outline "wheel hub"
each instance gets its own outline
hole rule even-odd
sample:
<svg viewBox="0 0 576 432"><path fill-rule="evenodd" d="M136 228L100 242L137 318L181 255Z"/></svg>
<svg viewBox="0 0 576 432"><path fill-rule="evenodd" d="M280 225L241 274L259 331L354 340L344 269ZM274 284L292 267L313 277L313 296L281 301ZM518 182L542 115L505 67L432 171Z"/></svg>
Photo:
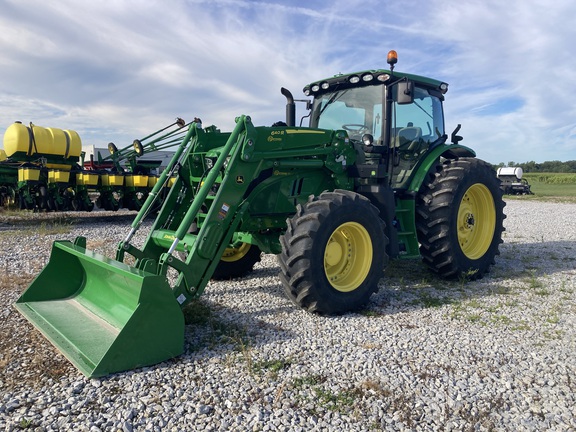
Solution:
<svg viewBox="0 0 576 432"><path fill-rule="evenodd" d="M471 213L470 213L467 215L466 222L468 228L472 228L474 226L475 222L474 215Z"/></svg>
<svg viewBox="0 0 576 432"><path fill-rule="evenodd" d="M336 265L342 258L342 254L343 252L342 247L338 242L332 241L326 246L325 261L327 265L332 266Z"/></svg>

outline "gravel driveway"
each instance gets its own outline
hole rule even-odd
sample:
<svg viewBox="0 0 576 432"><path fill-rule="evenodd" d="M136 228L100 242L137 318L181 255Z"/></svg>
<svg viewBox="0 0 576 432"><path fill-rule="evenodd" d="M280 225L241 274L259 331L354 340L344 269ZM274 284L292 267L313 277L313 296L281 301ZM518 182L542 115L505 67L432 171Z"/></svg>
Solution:
<svg viewBox="0 0 576 432"><path fill-rule="evenodd" d="M395 261L388 268L376 294L363 312L337 317L319 317L297 309L283 296L275 256L265 256L250 277L226 282L210 282L202 299L186 309L186 354L153 367L118 374L102 379L86 379L16 312L12 304L47 261L52 240L86 235L89 247L113 257L116 243L126 235L133 214L46 215L47 220L20 222L12 218L0 221L0 315L2 322L0 341L0 430L140 431L319 430L346 431L393 430L429 430L576 431L576 205L513 200L507 202L504 241L496 264L489 276L476 282L438 280L417 261Z"/></svg>

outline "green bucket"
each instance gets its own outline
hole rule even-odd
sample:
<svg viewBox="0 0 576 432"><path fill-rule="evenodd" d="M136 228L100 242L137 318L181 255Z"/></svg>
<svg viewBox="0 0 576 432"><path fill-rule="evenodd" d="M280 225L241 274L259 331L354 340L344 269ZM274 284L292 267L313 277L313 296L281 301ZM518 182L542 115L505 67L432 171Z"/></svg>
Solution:
<svg viewBox="0 0 576 432"><path fill-rule="evenodd" d="M67 241L55 241L49 262L15 304L16 308L87 377L95 377L155 364L182 354L184 345L184 319L180 308L165 277L139 270L91 251Z"/></svg>

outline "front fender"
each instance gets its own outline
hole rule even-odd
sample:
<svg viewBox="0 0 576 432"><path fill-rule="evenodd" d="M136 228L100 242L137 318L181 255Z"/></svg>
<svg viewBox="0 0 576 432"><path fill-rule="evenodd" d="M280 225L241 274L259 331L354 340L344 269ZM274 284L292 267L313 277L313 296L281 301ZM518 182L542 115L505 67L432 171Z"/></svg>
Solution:
<svg viewBox="0 0 576 432"><path fill-rule="evenodd" d="M414 170L412 178L407 189L407 192L412 193L417 193L419 190L428 172L437 164L440 157L443 157L447 159L456 159L460 157L475 157L476 153L471 148L457 144L451 144L447 145L441 145L434 148L425 155Z"/></svg>

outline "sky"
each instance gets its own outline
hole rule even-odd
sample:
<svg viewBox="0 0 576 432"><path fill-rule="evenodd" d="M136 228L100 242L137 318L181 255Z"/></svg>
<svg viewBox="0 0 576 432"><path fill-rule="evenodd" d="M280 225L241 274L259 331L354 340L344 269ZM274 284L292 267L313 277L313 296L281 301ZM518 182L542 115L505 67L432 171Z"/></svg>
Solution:
<svg viewBox="0 0 576 432"><path fill-rule="evenodd" d="M407 0L400 1L362 0L253 1L249 0L103 0L91 2L76 0L0 0L0 128L2 132L15 121L78 131L84 144L102 147L113 141L119 149L173 122L176 116L188 121L200 116L205 127L213 124L224 131L233 129L236 116L250 115L255 125L268 125L285 118L285 99L280 92L281 86L291 90L296 99L303 99L303 85L338 74L386 67L386 53L393 48L399 55L396 70L432 77L450 84L444 107L448 134L460 123L463 144L475 149L478 157L492 163L561 161L576 160L576 105L571 96L576 93L576 27L572 22L576 14L576 2L569 0ZM306 114L304 104L298 103L297 119Z"/></svg>

